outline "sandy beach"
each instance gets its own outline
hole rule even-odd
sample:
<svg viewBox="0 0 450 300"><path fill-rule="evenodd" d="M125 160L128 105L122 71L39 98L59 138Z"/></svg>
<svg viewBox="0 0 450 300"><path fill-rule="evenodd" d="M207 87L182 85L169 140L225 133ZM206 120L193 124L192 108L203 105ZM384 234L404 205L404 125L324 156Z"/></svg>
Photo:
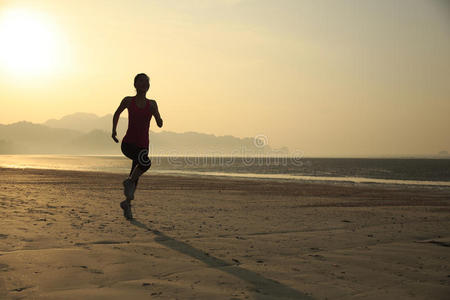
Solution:
<svg viewBox="0 0 450 300"><path fill-rule="evenodd" d="M123 200L122 183L125 175L102 173L30 169L0 169L0 299L7 299L332 299L448 299L450 292L450 187L392 186L378 184L322 183L192 176L149 174L141 178L133 203L134 222L124 219L118 203Z"/></svg>

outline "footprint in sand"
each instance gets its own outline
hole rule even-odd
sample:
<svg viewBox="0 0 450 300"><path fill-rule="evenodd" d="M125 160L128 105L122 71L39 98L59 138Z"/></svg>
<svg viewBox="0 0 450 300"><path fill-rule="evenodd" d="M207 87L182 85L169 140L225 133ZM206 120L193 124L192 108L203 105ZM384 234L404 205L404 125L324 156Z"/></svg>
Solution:
<svg viewBox="0 0 450 300"><path fill-rule="evenodd" d="M91 273L98 274L103 274L105 273L101 270L95 269L91 269L84 265L79 265L81 266L72 266L75 267L79 267L86 270L87 271Z"/></svg>
<svg viewBox="0 0 450 300"><path fill-rule="evenodd" d="M9 265L0 263L0 272L4 272L9 271Z"/></svg>
<svg viewBox="0 0 450 300"><path fill-rule="evenodd" d="M27 286L25 287L21 287L10 290L10 291L15 292L20 292L24 290L33 287L31 286Z"/></svg>

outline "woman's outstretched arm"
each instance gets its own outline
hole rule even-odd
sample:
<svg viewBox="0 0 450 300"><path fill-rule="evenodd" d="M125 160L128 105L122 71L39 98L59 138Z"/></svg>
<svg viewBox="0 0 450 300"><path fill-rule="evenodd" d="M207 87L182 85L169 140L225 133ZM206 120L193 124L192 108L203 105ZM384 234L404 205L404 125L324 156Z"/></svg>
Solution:
<svg viewBox="0 0 450 300"><path fill-rule="evenodd" d="M157 124L160 129L163 125L163 121L160 115L156 101L154 101L154 103L155 109L153 114L155 118Z"/></svg>
<svg viewBox="0 0 450 300"><path fill-rule="evenodd" d="M119 142L116 136L117 134L116 130L119 118L120 118L120 114L127 108L128 102L128 97L125 97L121 102L119 106L115 112L113 118L112 136L113 140L117 143Z"/></svg>

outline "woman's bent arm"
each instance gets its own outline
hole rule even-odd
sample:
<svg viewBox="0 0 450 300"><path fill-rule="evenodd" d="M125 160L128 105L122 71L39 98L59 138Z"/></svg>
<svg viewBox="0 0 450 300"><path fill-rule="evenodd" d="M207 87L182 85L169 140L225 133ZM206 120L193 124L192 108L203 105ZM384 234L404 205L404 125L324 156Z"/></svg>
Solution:
<svg viewBox="0 0 450 300"><path fill-rule="evenodd" d="M120 114L127 108L128 102L128 97L125 97L122 101L114 114L113 118L112 137L115 142L118 143L116 136L117 135L116 130L119 118L120 118Z"/></svg>
<svg viewBox="0 0 450 300"><path fill-rule="evenodd" d="M154 101L155 110L153 115L154 115L156 122L159 128L160 126L160 129L163 125L163 121L160 115L156 101Z"/></svg>

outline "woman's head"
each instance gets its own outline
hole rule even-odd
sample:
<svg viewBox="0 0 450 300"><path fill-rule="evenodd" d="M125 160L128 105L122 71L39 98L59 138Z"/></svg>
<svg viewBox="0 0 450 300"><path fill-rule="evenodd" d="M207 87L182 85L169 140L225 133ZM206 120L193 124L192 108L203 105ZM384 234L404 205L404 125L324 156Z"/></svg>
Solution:
<svg viewBox="0 0 450 300"><path fill-rule="evenodd" d="M137 74L134 79L134 87L135 87L137 92L147 92L150 87L150 80L148 76L144 73L139 73L141 74Z"/></svg>

